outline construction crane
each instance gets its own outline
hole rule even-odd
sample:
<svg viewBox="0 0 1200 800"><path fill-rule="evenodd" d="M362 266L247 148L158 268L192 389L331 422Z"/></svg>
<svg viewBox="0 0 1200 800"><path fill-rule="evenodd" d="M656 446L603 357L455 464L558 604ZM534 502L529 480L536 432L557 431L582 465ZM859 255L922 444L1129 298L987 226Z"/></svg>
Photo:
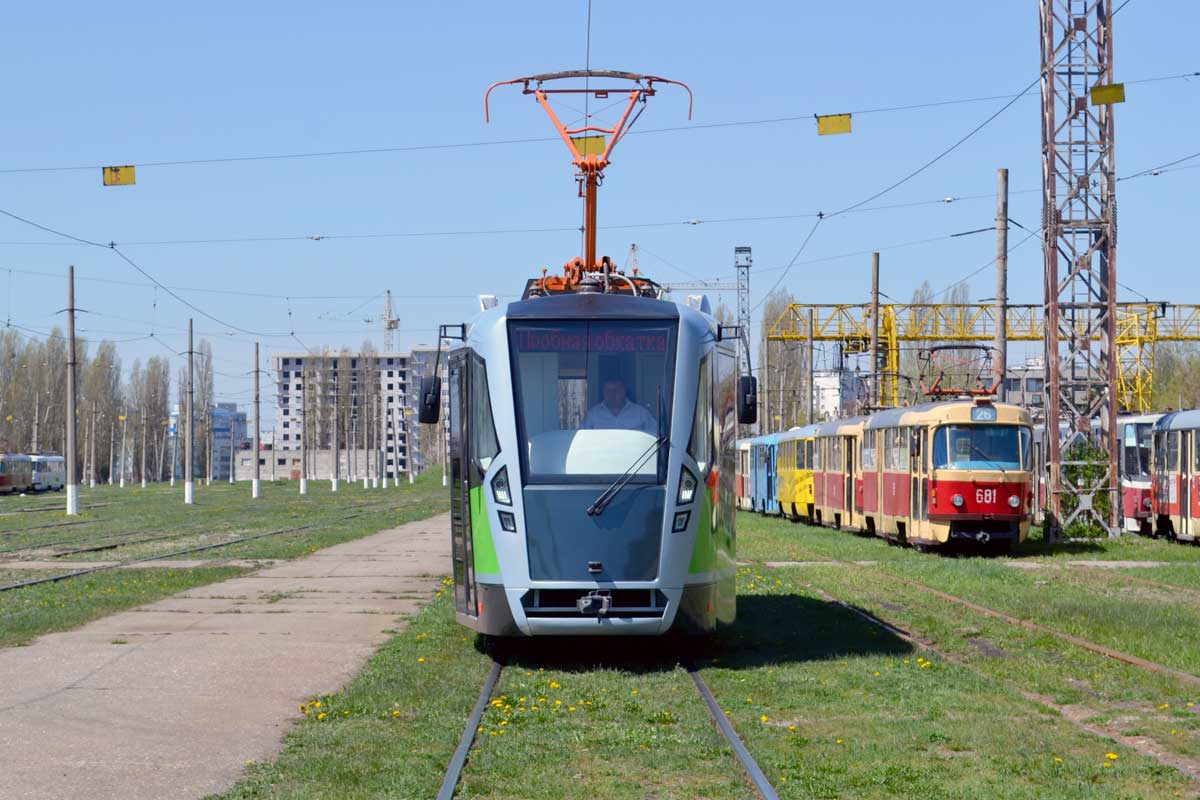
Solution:
<svg viewBox="0 0 1200 800"><path fill-rule="evenodd" d="M987 343L996 339L996 306L988 304L889 304L880 306L880 364L872 367L879 374L877 401L880 405L899 405L900 342L924 342ZM1118 396L1121 409L1142 413L1153 410L1152 390L1155 346L1159 342L1200 342L1200 305L1142 302L1116 303L1116 339L1118 350ZM790 304L768 330L768 341L832 341L842 345L844 354L868 354L871 336L870 303L854 304ZM1006 329L1009 341L1043 342L1045 338L1045 319L1042 305L1009 304ZM813 311L813 331L808 330L808 312ZM1077 336L1087 337L1081 318Z"/></svg>

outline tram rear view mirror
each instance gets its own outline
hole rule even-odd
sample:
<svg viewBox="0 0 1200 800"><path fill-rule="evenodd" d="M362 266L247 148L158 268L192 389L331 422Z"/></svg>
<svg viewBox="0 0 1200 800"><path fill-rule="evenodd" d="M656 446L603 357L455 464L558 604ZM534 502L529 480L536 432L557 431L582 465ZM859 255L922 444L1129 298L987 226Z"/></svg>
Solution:
<svg viewBox="0 0 1200 800"><path fill-rule="evenodd" d="M758 405L757 388L757 380L752 376L739 376L737 408L739 424L753 424L757 422L757 409Z"/></svg>
<svg viewBox="0 0 1200 800"><path fill-rule="evenodd" d="M426 376L421 378L420 387L419 414L419 421L423 424L438 423L440 414L441 380L438 376Z"/></svg>

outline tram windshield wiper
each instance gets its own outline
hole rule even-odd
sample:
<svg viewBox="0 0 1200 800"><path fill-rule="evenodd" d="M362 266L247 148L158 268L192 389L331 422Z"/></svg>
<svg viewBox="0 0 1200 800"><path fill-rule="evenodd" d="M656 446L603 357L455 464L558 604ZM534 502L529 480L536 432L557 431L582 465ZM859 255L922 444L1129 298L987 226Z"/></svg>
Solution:
<svg viewBox="0 0 1200 800"><path fill-rule="evenodd" d="M629 482L647 460L652 456L656 456L664 443L670 438L667 434L661 434L654 441L634 462L627 470L623 473L590 504L586 511L589 516L599 516L616 496Z"/></svg>

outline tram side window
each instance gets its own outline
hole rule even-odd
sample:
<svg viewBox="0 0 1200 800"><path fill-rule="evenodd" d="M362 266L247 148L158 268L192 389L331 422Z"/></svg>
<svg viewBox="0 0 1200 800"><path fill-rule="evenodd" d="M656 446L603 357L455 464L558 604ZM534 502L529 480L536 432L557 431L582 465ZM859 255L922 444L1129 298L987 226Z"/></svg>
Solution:
<svg viewBox="0 0 1200 800"><path fill-rule="evenodd" d="M1156 472L1161 472L1165 470L1166 451L1166 433L1159 433L1154 435L1154 448L1153 459Z"/></svg>
<svg viewBox="0 0 1200 800"><path fill-rule="evenodd" d="M824 445L824 441L820 439L815 439L813 445L813 452L812 467L814 471L818 471L822 470Z"/></svg>
<svg viewBox="0 0 1200 800"><path fill-rule="evenodd" d="M842 438L838 436L834 436L829 439L829 469L832 471L842 471L843 467L842 454L843 447Z"/></svg>
<svg viewBox="0 0 1200 800"><path fill-rule="evenodd" d="M1172 431L1167 433L1166 464L1167 470L1174 472L1179 470L1180 434L1178 431Z"/></svg>
<svg viewBox="0 0 1200 800"><path fill-rule="evenodd" d="M805 469L813 469L814 450L814 440L806 440L804 444L805 458Z"/></svg>
<svg viewBox="0 0 1200 800"><path fill-rule="evenodd" d="M862 440L862 467L865 469L876 469L876 441L877 431L865 431Z"/></svg>
<svg viewBox="0 0 1200 800"><path fill-rule="evenodd" d="M500 450L493 417L488 386L486 364L477 354L470 359L469 369L470 389L470 407L471 452L482 470L486 471Z"/></svg>
<svg viewBox="0 0 1200 800"><path fill-rule="evenodd" d="M701 473L706 472L711 462L711 457L713 442L712 395L712 385L711 356L705 356L700 363L699 369L698 390L690 441L688 447L688 452L694 458Z"/></svg>

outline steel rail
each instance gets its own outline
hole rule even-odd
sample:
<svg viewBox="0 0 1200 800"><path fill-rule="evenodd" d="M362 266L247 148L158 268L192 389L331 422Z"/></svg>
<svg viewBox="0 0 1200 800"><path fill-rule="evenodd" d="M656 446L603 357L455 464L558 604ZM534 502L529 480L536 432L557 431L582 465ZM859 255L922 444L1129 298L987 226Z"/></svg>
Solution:
<svg viewBox="0 0 1200 800"><path fill-rule="evenodd" d="M470 747L473 742L482 717L500 676L503 666L499 661L494 661L465 726L459 742L449 764L436 800L452 800L466 762Z"/></svg>
<svg viewBox="0 0 1200 800"><path fill-rule="evenodd" d="M329 520L247 536L225 542L198 546L112 564L103 565L81 570L0 586L0 592L58 582L98 572L195 553L283 534L321 527L329 522L338 522L363 516L371 512L361 511L353 514Z"/></svg>
<svg viewBox="0 0 1200 800"><path fill-rule="evenodd" d="M79 521L60 522L41 525L28 526L17 529L9 530L0 530L0 536L14 536L33 531L72 526L93 524L98 520L77 520Z"/></svg>
<svg viewBox="0 0 1200 800"><path fill-rule="evenodd" d="M779 800L778 794L739 737L695 667L688 667L688 673L702 698L714 722L733 750L735 755L761 798L765 800Z"/></svg>
<svg viewBox="0 0 1200 800"><path fill-rule="evenodd" d="M823 556L799 545L794 547L802 552L828 559L832 562L852 567L866 566L896 581L943 600L960 605L983 615L1006 622L1011 625L1036 632L1048 634L1081 648L1150 672L1173 677L1193 685L1200 685L1200 676L1180 670L1099 644L1078 636L1029 620L1025 620L939 590L921 582L893 574L876 565L861 565L854 562Z"/></svg>

